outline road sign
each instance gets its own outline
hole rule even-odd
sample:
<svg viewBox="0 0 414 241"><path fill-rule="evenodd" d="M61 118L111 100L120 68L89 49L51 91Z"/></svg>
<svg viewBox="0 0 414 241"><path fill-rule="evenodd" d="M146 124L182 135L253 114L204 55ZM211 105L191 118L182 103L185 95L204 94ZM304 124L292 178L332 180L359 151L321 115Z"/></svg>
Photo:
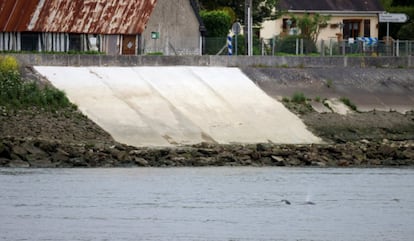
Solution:
<svg viewBox="0 0 414 241"><path fill-rule="evenodd" d="M235 22L232 26L232 30L235 35L236 35L240 34L241 28L241 24L239 22Z"/></svg>
<svg viewBox="0 0 414 241"><path fill-rule="evenodd" d="M385 13L383 14L379 14L379 22L396 23L404 23L408 21L408 17L406 14L402 13Z"/></svg>

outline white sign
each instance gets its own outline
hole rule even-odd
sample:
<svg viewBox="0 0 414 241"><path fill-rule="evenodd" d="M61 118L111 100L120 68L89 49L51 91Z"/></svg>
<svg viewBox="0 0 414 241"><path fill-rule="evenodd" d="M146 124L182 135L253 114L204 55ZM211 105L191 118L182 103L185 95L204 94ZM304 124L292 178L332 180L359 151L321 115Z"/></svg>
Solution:
<svg viewBox="0 0 414 241"><path fill-rule="evenodd" d="M408 21L408 17L406 14L402 13L385 13L383 14L379 14L379 22L397 23L403 23Z"/></svg>

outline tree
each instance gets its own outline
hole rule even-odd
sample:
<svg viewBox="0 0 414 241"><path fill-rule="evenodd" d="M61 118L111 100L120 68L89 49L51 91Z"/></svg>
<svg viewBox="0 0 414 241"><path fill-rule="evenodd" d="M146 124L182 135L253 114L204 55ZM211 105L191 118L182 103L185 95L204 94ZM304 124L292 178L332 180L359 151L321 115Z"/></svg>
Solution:
<svg viewBox="0 0 414 241"><path fill-rule="evenodd" d="M299 28L301 37L305 39L310 40L315 44L317 40L320 32L320 28L327 25L328 20L330 19L330 15L321 15L317 13L310 15L309 13L304 14L304 15L299 17L295 15L291 15L293 22L295 22L297 27Z"/></svg>
<svg viewBox="0 0 414 241"><path fill-rule="evenodd" d="M399 30L397 35L399 39L408 40L414 40L414 23L410 23L403 25Z"/></svg>
<svg viewBox="0 0 414 241"><path fill-rule="evenodd" d="M199 3L202 9L209 10L214 10L221 9L225 7L229 7L233 9L237 16L237 20L244 24L245 4L245 0L199 0ZM270 19L274 19L278 16L278 12L275 12L275 7L278 1L279 0L253 0L253 20L256 25L260 25L265 20Z"/></svg>

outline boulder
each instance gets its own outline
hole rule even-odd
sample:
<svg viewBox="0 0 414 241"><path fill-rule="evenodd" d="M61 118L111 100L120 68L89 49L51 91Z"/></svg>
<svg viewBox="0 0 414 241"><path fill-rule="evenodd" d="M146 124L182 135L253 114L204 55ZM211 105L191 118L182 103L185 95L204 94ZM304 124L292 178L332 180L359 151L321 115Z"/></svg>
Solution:
<svg viewBox="0 0 414 241"><path fill-rule="evenodd" d="M30 164L28 162L20 160L13 160L9 162L8 167L15 168L26 168L30 167Z"/></svg>

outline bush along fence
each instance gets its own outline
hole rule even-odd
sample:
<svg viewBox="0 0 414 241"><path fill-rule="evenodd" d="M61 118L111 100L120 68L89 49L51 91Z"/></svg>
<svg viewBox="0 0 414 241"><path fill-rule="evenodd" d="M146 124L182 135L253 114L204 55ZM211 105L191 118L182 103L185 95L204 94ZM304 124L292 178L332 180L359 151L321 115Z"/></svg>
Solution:
<svg viewBox="0 0 414 241"><path fill-rule="evenodd" d="M290 55L312 55L329 56L348 55L371 56L393 56L398 57L414 55L414 40L399 40L379 41L375 38L364 38L364 37L353 39L340 41L336 38L325 40L321 40L316 43L312 41L294 36L289 36L282 39L277 37L270 39L264 39L254 38L253 43L253 54L265 56ZM205 38L204 42L203 51L203 55L228 55L226 37L216 37L214 38ZM233 35L233 48L237 50L238 55L245 55L244 36L238 36L236 41L236 37Z"/></svg>

